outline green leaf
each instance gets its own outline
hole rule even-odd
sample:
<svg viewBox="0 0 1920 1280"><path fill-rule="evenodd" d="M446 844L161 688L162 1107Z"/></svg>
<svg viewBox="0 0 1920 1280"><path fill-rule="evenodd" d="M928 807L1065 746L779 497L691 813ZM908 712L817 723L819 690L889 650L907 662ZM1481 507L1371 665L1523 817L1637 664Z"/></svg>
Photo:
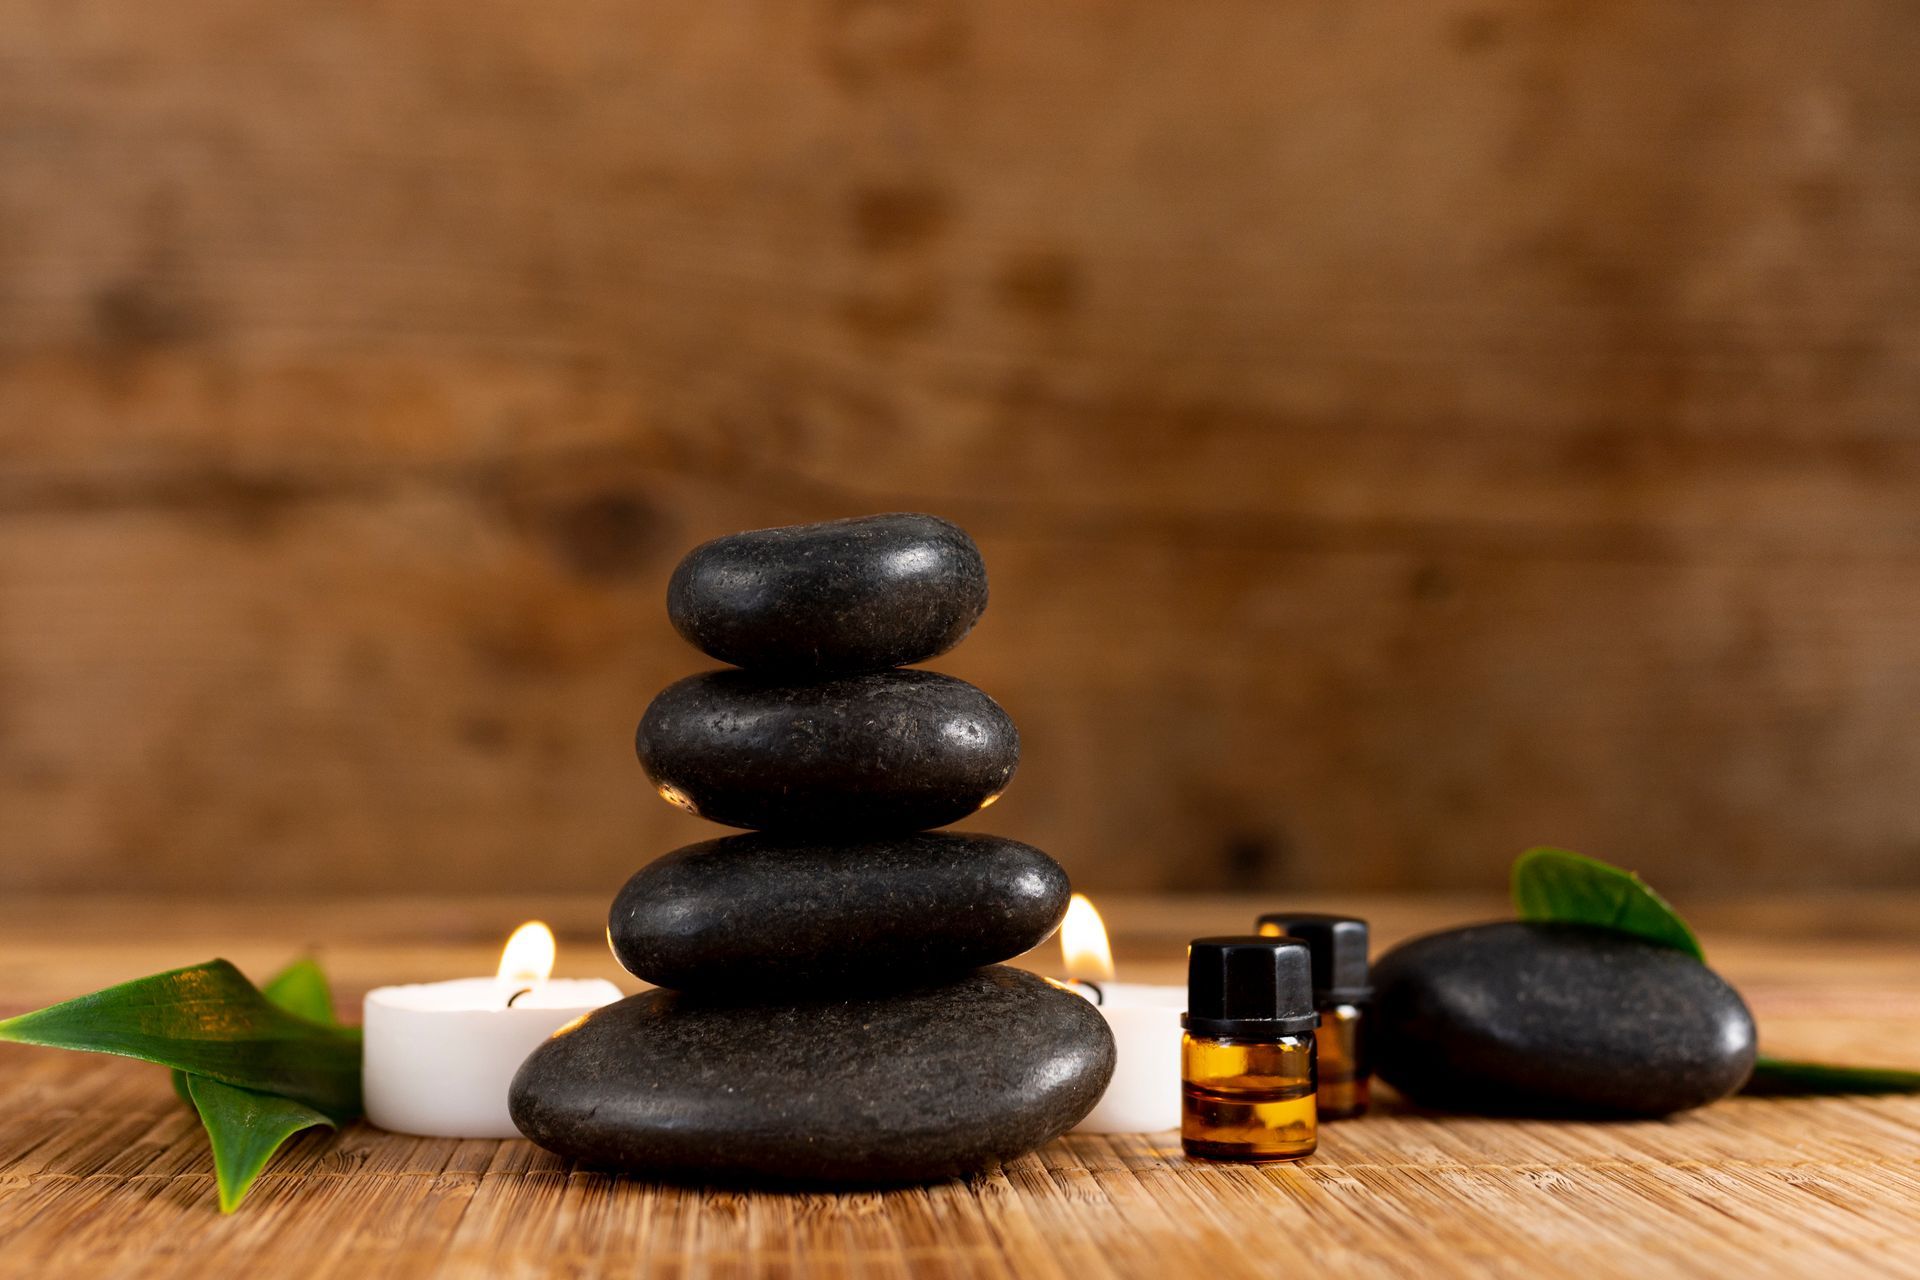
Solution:
<svg viewBox="0 0 1920 1280"><path fill-rule="evenodd" d="M238 1207L271 1157L295 1134L318 1125L334 1126L333 1120L298 1101L239 1088L175 1069L171 1074L174 1090L196 1110L209 1137L214 1160L221 1212L230 1214ZM292 1014L329 1026L339 1026L325 975L311 957L301 957L282 969L261 988L261 994L270 1002Z"/></svg>
<svg viewBox="0 0 1920 1280"><path fill-rule="evenodd" d="M1632 872L1566 850L1542 846L1523 853L1512 866L1511 891L1516 910L1522 920L1585 924L1623 931L1684 952L1704 961L1704 953L1694 933L1663 898Z"/></svg>
<svg viewBox="0 0 1920 1280"><path fill-rule="evenodd" d="M264 985L261 990L266 999L295 1016L330 1027L340 1026L326 979L316 960L310 956L303 956L290 963Z"/></svg>
<svg viewBox="0 0 1920 1280"><path fill-rule="evenodd" d="M311 956L304 956L287 965L261 988L261 994L270 1002L294 1015L328 1026L339 1026L327 981L317 962ZM183 1102L194 1106L186 1072L176 1069L170 1073L173 1090Z"/></svg>
<svg viewBox="0 0 1920 1280"><path fill-rule="evenodd" d="M229 961L217 960L140 979L0 1022L0 1040L136 1057L238 1087L294 1100L337 1120L350 1119L360 1112L360 1037L356 1030L327 1026L287 1012L266 998Z"/></svg>
<svg viewBox="0 0 1920 1280"><path fill-rule="evenodd" d="M1776 1096L1797 1096L1831 1094L1879 1094L1920 1092L1920 1071L1886 1068L1846 1067L1760 1055L1743 1093Z"/></svg>
<svg viewBox="0 0 1920 1280"><path fill-rule="evenodd" d="M190 1099L196 1108L209 1137L213 1153L221 1212L230 1214L238 1207L270 1158L293 1135L316 1126L334 1127L334 1119L298 1101L233 1086L202 1076L188 1074L186 1078Z"/></svg>

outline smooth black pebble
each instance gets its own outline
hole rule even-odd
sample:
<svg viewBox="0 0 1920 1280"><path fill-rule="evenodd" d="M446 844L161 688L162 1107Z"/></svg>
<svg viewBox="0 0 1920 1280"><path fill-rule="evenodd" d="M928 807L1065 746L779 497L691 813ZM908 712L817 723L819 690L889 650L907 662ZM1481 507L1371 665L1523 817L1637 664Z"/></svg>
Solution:
<svg viewBox="0 0 1920 1280"><path fill-rule="evenodd" d="M848 674L924 661L949 650L967 634L987 606L988 588L984 563L975 542L958 526L934 516L909 512L735 533L700 545L683 559L670 579L667 608L674 626L691 643L718 660L769 673Z"/></svg>
<svg viewBox="0 0 1920 1280"><path fill-rule="evenodd" d="M1116 1050L1105 1021L1089 1002L1025 971L993 966L942 986L879 997L769 1004L655 990L603 1007L544 1043L523 1063L510 1088L514 1124L541 1147L590 1166L673 1178L849 1186L928 1181L966 1174L1032 1150L1073 1127L1099 1099L1111 1076Z"/></svg>
<svg viewBox="0 0 1920 1280"><path fill-rule="evenodd" d="M1042 850L991 834L921 833L850 842L752 834L706 841L669 853L635 873L616 898L609 916L609 939L620 964L645 981L675 989L748 995L787 988L872 989L908 986L1010 958L1040 943L1059 925L1070 898L1068 874Z"/></svg>
<svg viewBox="0 0 1920 1280"><path fill-rule="evenodd" d="M990 803L1006 787L1018 762L1018 734L1011 719L986 693L963 681L926 670L901 670L795 684L734 669L691 676L667 687L649 704L636 733L636 750L649 778L664 798L700 816L733 827L836 832L909 831L947 825Z"/></svg>
<svg viewBox="0 0 1920 1280"><path fill-rule="evenodd" d="M1585 926L1507 922L1456 929L1414 939L1385 954L1374 966L1375 1006L1372 1030L1376 1070L1393 1087L1423 1107L1493 1114L1659 1116L1703 1105L1735 1092L1749 1076L1756 1054L1755 1025L1740 995L1711 969L1684 953L1611 930Z"/></svg>

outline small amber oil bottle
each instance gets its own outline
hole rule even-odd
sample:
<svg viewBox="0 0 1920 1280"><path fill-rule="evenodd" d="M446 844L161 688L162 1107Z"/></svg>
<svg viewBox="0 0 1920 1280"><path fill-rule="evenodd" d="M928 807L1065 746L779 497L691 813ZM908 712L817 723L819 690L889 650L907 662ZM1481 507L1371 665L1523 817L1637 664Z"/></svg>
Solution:
<svg viewBox="0 0 1920 1280"><path fill-rule="evenodd" d="M1368 1109L1370 1067L1366 1025L1371 992L1368 952L1369 938L1367 921L1353 917L1318 913L1284 912L1260 916L1258 931L1262 936L1295 938L1305 943L1310 951L1315 1005L1321 1017L1316 1039L1319 1117L1331 1122L1360 1116Z"/></svg>
<svg viewBox="0 0 1920 1280"><path fill-rule="evenodd" d="M1219 1161L1262 1162L1299 1159L1312 1153L1317 1145L1314 1027L1319 1020L1312 1003L1311 964L1307 945L1292 938L1245 937L1199 938L1190 945L1188 1004L1182 1050L1182 1147L1188 1156Z"/></svg>

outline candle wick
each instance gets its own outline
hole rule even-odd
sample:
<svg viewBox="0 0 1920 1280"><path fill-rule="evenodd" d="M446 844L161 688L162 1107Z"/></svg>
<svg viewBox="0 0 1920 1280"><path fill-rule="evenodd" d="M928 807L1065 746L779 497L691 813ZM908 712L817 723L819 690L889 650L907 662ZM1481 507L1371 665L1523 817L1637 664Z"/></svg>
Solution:
<svg viewBox="0 0 1920 1280"><path fill-rule="evenodd" d="M532 987L523 988L513 993L508 999L506 1003L506 1007L510 1008L514 1007L514 1003L521 997L525 995L532 994Z"/></svg>
<svg viewBox="0 0 1920 1280"><path fill-rule="evenodd" d="M1104 1006L1104 992L1098 983L1088 980L1080 980L1080 985L1086 988L1092 992L1092 1002L1097 1006Z"/></svg>

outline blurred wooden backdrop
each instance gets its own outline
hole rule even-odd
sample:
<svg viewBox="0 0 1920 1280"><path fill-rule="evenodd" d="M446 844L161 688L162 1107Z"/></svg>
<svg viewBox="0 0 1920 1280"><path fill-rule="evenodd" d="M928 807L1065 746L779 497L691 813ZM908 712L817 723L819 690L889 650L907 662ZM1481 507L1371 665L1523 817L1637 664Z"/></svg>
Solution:
<svg viewBox="0 0 1920 1280"><path fill-rule="evenodd" d="M650 693L700 664L664 621L664 577L685 547L730 528L920 507L968 524L989 555L994 605L971 641L939 666L986 686L1022 723L1026 763L990 825L1053 849L1087 888L1494 886L1517 847L1550 840L1633 863L1669 887L1920 883L1920 8L1907 3L1165 0L0 0L0 888L608 888L642 860L709 831L645 791L628 735Z"/></svg>

